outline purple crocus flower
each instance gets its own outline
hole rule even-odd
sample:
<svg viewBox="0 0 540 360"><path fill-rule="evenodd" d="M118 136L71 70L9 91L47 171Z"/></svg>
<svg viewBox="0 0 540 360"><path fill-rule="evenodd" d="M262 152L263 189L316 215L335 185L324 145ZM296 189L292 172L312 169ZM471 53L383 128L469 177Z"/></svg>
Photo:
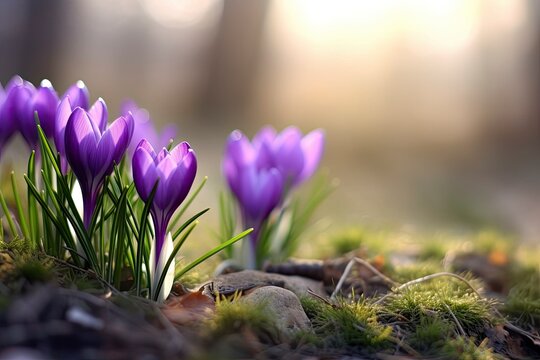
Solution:
<svg viewBox="0 0 540 360"><path fill-rule="evenodd" d="M98 195L102 187L105 177L111 174L114 164L119 164L131 139L133 128L133 119L130 114L117 118L107 129L107 112L105 102L100 98L88 112L80 107L75 108L69 117L65 129L65 155L80 184L83 196L84 212L83 218L85 226L89 227L94 211Z"/></svg>
<svg viewBox="0 0 540 360"><path fill-rule="evenodd" d="M61 167L62 173L67 174L68 165L65 153L65 131L68 120L75 108L79 107L85 110L89 110L89 91L83 82L79 80L68 88L58 106L56 114L54 133L54 140L57 151L60 153ZM98 99L92 108L100 109L103 113L97 117L99 117L100 128L103 132L107 122L107 110L102 99Z"/></svg>
<svg viewBox="0 0 540 360"><path fill-rule="evenodd" d="M34 86L30 83L17 76L12 78L6 87L2 106L0 110L0 151L10 139L11 137L24 121L28 104L35 90Z"/></svg>
<svg viewBox="0 0 540 360"><path fill-rule="evenodd" d="M279 207L284 201L289 190L300 184L313 175L319 164L324 149L324 135L322 130L315 130L305 136L295 127L289 127L278 134L272 127L264 127L250 142L248 138L238 130L232 132L228 139L223 164L223 171L228 184L238 202L244 226L255 228L250 237L251 253L248 266L255 267L255 256L261 229L273 210Z"/></svg>
<svg viewBox="0 0 540 360"><path fill-rule="evenodd" d="M253 138L252 145L256 152L265 147L270 149L271 155L270 163L278 169L283 176L285 182L288 187L293 187L298 185L305 181L312 176L317 169L323 154L324 146L324 132L320 129L315 130L304 136L298 128L294 127L288 127L278 134L272 127L265 127Z"/></svg>
<svg viewBox="0 0 540 360"><path fill-rule="evenodd" d="M133 100L125 100L121 106L121 114L124 115L131 112L134 119L134 131L132 139L128 149L128 155L132 157L139 144L142 139L146 139L150 144L154 144L158 148L167 147L173 138L176 136L177 130L176 126L170 125L164 128L161 134L158 133L151 119L147 110L139 107Z"/></svg>
<svg viewBox="0 0 540 360"><path fill-rule="evenodd" d="M194 181L197 169L196 155L187 142L180 143L170 151L164 148L158 154L147 140L143 139L138 145L132 160L133 177L136 188L142 200L147 202L155 184L159 181L150 211L154 224L156 244L155 263L159 262L161 251L165 243L167 227L174 212L186 197Z"/></svg>
<svg viewBox="0 0 540 360"><path fill-rule="evenodd" d="M53 137L54 133L56 113L59 101L58 96L49 80L43 80L38 89L34 89L27 86L30 91L30 97L25 99L26 101L20 121L19 128L21 133L32 149L36 149L38 144L38 136L35 117L35 113L37 113L40 124L44 132L47 137Z"/></svg>
<svg viewBox="0 0 540 360"><path fill-rule="evenodd" d="M256 268L255 256L261 229L264 223L270 214L279 204L283 195L284 184L283 177L279 171L273 164L271 149L265 142L261 142L254 146L239 130L232 132L228 139L223 166L224 175L233 194L238 202L244 228L253 227L254 231L250 235L250 248L247 268Z"/></svg>

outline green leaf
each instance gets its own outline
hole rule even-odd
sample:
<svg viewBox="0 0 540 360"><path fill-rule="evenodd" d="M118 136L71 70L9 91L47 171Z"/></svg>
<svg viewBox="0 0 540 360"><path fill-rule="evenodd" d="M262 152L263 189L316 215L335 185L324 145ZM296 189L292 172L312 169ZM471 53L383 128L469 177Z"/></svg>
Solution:
<svg viewBox="0 0 540 360"><path fill-rule="evenodd" d="M189 236L196 226L197 226L198 222L194 222L187 230L183 235L179 242L175 246L164 267L157 284L155 291L153 295L154 300L157 300L162 287L169 268L172 262L176 256L181 247L185 241Z"/></svg>
<svg viewBox="0 0 540 360"><path fill-rule="evenodd" d="M144 245L147 225L148 221L148 217L150 210L157 188L159 182L159 178L154 185L151 192L149 197L145 205L141 216L140 227L138 232L139 236L137 246L137 257L135 265L136 294L139 296L141 295L141 288L143 252L145 250ZM147 260L146 262L146 266L148 278L150 280L149 269L149 265ZM148 283L150 284L149 280ZM150 292L150 285L149 289Z"/></svg>
<svg viewBox="0 0 540 360"><path fill-rule="evenodd" d="M11 182L14 199L16 207L19 220L19 224L24 237L28 241L35 245L30 237L30 235L26 219L20 199L20 197L16 182L15 175L13 171L11 173Z"/></svg>
<svg viewBox="0 0 540 360"><path fill-rule="evenodd" d="M194 221L204 214L211 209L209 208L207 208L194 215L190 218L178 229L175 232L172 236L173 242L174 242L179 235Z"/></svg>
<svg viewBox="0 0 540 360"><path fill-rule="evenodd" d="M180 219L185 212L195 199L202 189L206 183L209 177L205 176L197 188L196 188L185 202L176 215L175 215L173 220L170 225L170 228L174 228L177 224Z"/></svg>
<svg viewBox="0 0 540 360"><path fill-rule="evenodd" d="M28 196L27 200L28 206L28 212L29 224L30 228L31 240L34 243L38 243L40 235L39 223L36 200L34 197L30 196L31 189L28 186ZM35 151L32 151L28 163L28 175L29 180L31 179L33 185L36 181L35 164ZM39 192L38 193L37 197L40 197Z"/></svg>
<svg viewBox="0 0 540 360"><path fill-rule="evenodd" d="M2 192L0 190L0 204L8 222L9 227L13 238L14 238L18 237L18 233L16 227L9 210Z"/></svg>
<svg viewBox="0 0 540 360"><path fill-rule="evenodd" d="M224 242L218 246L209 251L186 266L175 275L175 280L179 279L185 274L206 260L219 252L235 243L251 233L253 230L253 228L250 228L230 239Z"/></svg>

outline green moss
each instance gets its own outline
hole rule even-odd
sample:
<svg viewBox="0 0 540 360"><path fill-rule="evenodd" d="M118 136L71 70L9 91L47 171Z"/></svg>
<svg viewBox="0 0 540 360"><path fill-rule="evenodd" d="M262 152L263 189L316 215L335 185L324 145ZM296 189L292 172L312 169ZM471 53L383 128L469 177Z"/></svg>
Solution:
<svg viewBox="0 0 540 360"><path fill-rule="evenodd" d="M410 264L393 268L389 276L396 281L402 283L425 276L435 273L443 271L442 263L435 261L424 261L422 262L417 262L413 264Z"/></svg>
<svg viewBox="0 0 540 360"><path fill-rule="evenodd" d="M444 346L446 339L453 335L455 330L455 325L446 319L441 318L437 315L429 316L422 317L420 321L408 339L410 343L414 348L423 353L434 353Z"/></svg>
<svg viewBox="0 0 540 360"><path fill-rule="evenodd" d="M0 241L0 251L8 251L16 254L21 257L26 256L30 256L32 253L31 247L27 240L19 238L16 238L10 241Z"/></svg>
<svg viewBox="0 0 540 360"><path fill-rule="evenodd" d="M22 263L17 266L18 276L32 283L37 282L46 282L51 280L54 276L50 264L45 263L42 261L36 259L32 259Z"/></svg>
<svg viewBox="0 0 540 360"><path fill-rule="evenodd" d="M352 228L338 234L334 237L332 241L334 253L337 256L339 256L355 250L359 249L361 245L365 242L367 235L365 230L360 228Z"/></svg>
<svg viewBox="0 0 540 360"><path fill-rule="evenodd" d="M467 334L474 335L481 333L484 329L485 325L491 322L490 307L490 303L484 299L480 299L466 287L451 280L443 279L438 279L430 282L413 286L390 298L384 310L389 311L390 317L397 315L401 318L406 318L411 329L421 324L426 318L436 314L443 320L455 323L454 316Z"/></svg>
<svg viewBox="0 0 540 360"><path fill-rule="evenodd" d="M502 310L505 314L510 315L513 319L515 321L522 325L529 325L535 327L540 327L540 272L533 270L527 274L524 278L510 290L508 298L502 308Z"/></svg>
<svg viewBox="0 0 540 360"><path fill-rule="evenodd" d="M324 250L322 257L337 257L349 252L360 249L361 248L367 250L369 256L373 256L381 254L385 255L386 254L393 250L392 245L396 242L393 241L390 233L382 230L374 230L366 227L356 226L338 232L325 241L326 243L331 244L331 249L323 246Z"/></svg>
<svg viewBox="0 0 540 360"><path fill-rule="evenodd" d="M312 300L304 297L302 304L312 322L314 332L320 339L320 343L324 344L324 348L360 347L362 351L367 350L379 349L389 344L389 338L393 328L384 325L377 320L377 307L367 303L364 299L351 303L340 300L337 305L332 306L319 301L318 305Z"/></svg>
<svg viewBox="0 0 540 360"><path fill-rule="evenodd" d="M472 338L458 337L457 338L448 340L443 348L443 352L445 359L454 360L493 360L504 359L495 353L487 346L487 340L477 345Z"/></svg>
<svg viewBox="0 0 540 360"><path fill-rule="evenodd" d="M472 239L473 246L476 251L487 254L494 251L498 251L502 252L506 254L510 254L514 252L516 246L516 242L513 238L498 231L489 229L481 231Z"/></svg>
<svg viewBox="0 0 540 360"><path fill-rule="evenodd" d="M432 241L428 241L421 245L421 248L418 256L419 260L424 261L428 260L433 261L441 262L446 255L447 251L447 247L442 242L433 240Z"/></svg>
<svg viewBox="0 0 540 360"><path fill-rule="evenodd" d="M277 331L274 323L264 306L255 306L250 304L246 304L235 300L231 301L224 299L216 301L216 311L215 315L208 323L208 328L212 338L219 337L246 331L251 331L260 338L274 341L277 337Z"/></svg>

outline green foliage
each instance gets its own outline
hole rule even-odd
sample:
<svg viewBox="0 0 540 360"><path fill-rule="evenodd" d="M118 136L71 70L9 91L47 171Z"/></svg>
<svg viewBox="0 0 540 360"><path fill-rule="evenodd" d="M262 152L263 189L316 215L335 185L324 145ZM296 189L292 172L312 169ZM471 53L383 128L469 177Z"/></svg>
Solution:
<svg viewBox="0 0 540 360"><path fill-rule="evenodd" d="M270 339L274 339L278 336L274 321L266 310L263 304L258 305L248 304L237 301L237 297L231 301L227 299L218 298L216 302L216 313L207 323L211 338L213 338L249 330L261 337L270 337Z"/></svg>
<svg viewBox="0 0 540 360"><path fill-rule="evenodd" d="M390 272L390 277L396 281L402 283L425 276L431 274L443 271L442 265L440 262L432 261L419 261L412 264L405 265L393 268Z"/></svg>
<svg viewBox="0 0 540 360"><path fill-rule="evenodd" d="M338 305L331 305L320 302L317 304L314 299L302 298L301 302L308 316L311 320L315 334L317 334L326 348L358 347L372 350L379 349L389 344L389 339L392 332L392 328L383 324L378 321L377 316L378 307L370 304L364 299L350 303L343 300L338 301Z"/></svg>
<svg viewBox="0 0 540 360"><path fill-rule="evenodd" d="M406 289L390 298L385 308L391 318L397 315L399 319L406 319L411 330L422 324L425 319L437 314L441 319L455 324L457 328L461 327L469 335L476 335L482 333L485 326L491 322L490 308L491 304L487 300L478 298L468 287L449 279L440 279L426 283L419 284Z"/></svg>
<svg viewBox="0 0 540 360"><path fill-rule="evenodd" d="M285 199L284 204L280 209L276 209L267 221L262 225L257 245L255 263L259 269L267 259L277 262L283 261L293 255L298 248L302 236L306 236L312 224L311 220L318 207L329 195L334 189L336 185L331 182L327 174L320 174L311 180L311 185L304 194L298 193L290 199ZM220 230L218 236L220 240L227 239L234 231L238 219L236 201L230 192L221 193L219 200L220 219ZM245 260L242 254L243 249L237 247L222 254L227 258L232 258L241 263Z"/></svg>
<svg viewBox="0 0 540 360"><path fill-rule="evenodd" d="M352 251L357 250L366 242L366 240L370 235L365 228L355 227L357 228L352 228L339 234L334 237L332 242L334 250L335 256L340 256Z"/></svg>
<svg viewBox="0 0 540 360"><path fill-rule="evenodd" d="M430 316L422 316L417 326L414 328L412 333L408 340L415 349L428 354L438 352L445 344L448 338L449 338L455 333L455 325L448 320L439 317L437 313Z"/></svg>
<svg viewBox="0 0 540 360"><path fill-rule="evenodd" d="M95 211L89 225L85 226L72 194L76 179L71 172L64 176L60 169L60 160L38 124L37 128L40 142L41 161L37 163L34 151L30 156L27 175L23 176L27 185L27 203L25 207L17 187L15 175L11 175L11 187L13 194L14 207L18 216L17 222L12 218L10 209L0 191L0 204L9 226L10 241L24 238L29 249L40 249L49 255L62 261L67 261L80 269L90 269L102 282L121 290L129 290L133 287L137 295L156 300L168 269L184 243L197 224L197 219L210 209L202 210L182 223L180 219L206 183L206 177L184 203L173 219L170 227L172 234L174 249L168 259L157 284L153 284L149 272L151 242L153 238L152 230L148 223L150 206L156 187L146 205L139 199L126 170L125 161L114 167L114 173L105 179L102 191L98 195ZM179 270L175 277L179 278L212 256L248 235L252 230L246 230L207 252ZM37 275L38 269L28 264L25 273ZM1 240L5 237L2 226ZM151 289L157 290L153 295Z"/></svg>
<svg viewBox="0 0 540 360"><path fill-rule="evenodd" d="M540 271L533 269L530 273L524 276L520 282L513 287L510 291L507 299L502 308L502 311L506 314L511 316L518 323L526 326L528 325L539 328L540 324Z"/></svg>
<svg viewBox="0 0 540 360"><path fill-rule="evenodd" d="M351 251L362 249L362 251L367 251L367 256L386 255L393 250L396 250L396 245L400 244L400 241L396 241L392 238L392 234L387 231L378 229L372 229L366 226L353 226L339 231L332 235L328 241L331 247L323 250L325 254L320 254L326 257L332 256L335 257L343 255Z"/></svg>
<svg viewBox="0 0 540 360"><path fill-rule="evenodd" d="M442 261L446 255L447 249L442 242L438 241L429 241L424 244L420 250L419 256L419 260L426 261Z"/></svg>
<svg viewBox="0 0 540 360"><path fill-rule="evenodd" d="M494 353L488 346L486 340L478 345L476 345L473 339L464 337L457 337L457 338L448 340L442 350L445 357L445 359L454 360L495 360L502 359L504 358Z"/></svg>

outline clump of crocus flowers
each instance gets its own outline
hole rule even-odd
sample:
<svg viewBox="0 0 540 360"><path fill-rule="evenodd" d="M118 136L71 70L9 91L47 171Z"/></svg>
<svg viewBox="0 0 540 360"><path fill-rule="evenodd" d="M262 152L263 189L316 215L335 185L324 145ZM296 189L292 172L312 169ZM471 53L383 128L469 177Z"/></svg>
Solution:
<svg viewBox="0 0 540 360"><path fill-rule="evenodd" d="M62 258L69 254L68 259L80 266L88 266L110 283L120 286L122 273L128 267L136 281L137 294L145 293L140 284L147 283L146 294L156 300L164 300L170 291L175 274L179 276L224 248L221 244L175 273L174 259L180 247L196 225L196 219L209 209L203 210L175 229L168 229L171 218L190 191L196 175L197 163L195 152L186 141L168 150L176 131L174 127L168 127L160 134L156 129L147 112L128 99L122 106L121 115L109 125L107 104L101 97L91 106L89 90L82 81L75 82L60 98L48 80L44 80L38 88L16 75L3 89L0 85L0 153L17 132L24 138L35 155L31 154L26 179L29 191L27 216L18 197L16 205L20 226L16 226L0 191L0 204L8 220L12 237L25 237L50 254ZM247 231L229 240L231 244L248 235ZM133 159L121 166L126 153ZM149 213L154 227L145 226ZM131 163L132 176L124 173ZM18 188L12 175L13 189ZM77 199L78 187L83 196ZM41 205L41 220L37 209ZM134 187L139 196L135 196Z"/></svg>
<svg viewBox="0 0 540 360"><path fill-rule="evenodd" d="M119 287L126 268L130 271L138 295L146 294L156 300L164 300L172 287L172 281L213 255L251 233L250 229L230 238L187 265L175 274L174 257L197 223L197 219L209 209L202 210L177 227L175 213L188 195L196 177L197 161L195 153L186 141L172 147L172 141L177 129L168 126L161 134L155 129L148 112L129 100L123 103L119 116L109 124L109 114L105 101L100 97L91 105L89 89L79 80L59 96L50 81L44 79L38 87L16 75L0 91L0 155L14 135L20 134L31 149L26 180L28 192L26 211L19 198L15 177L11 177L19 226L15 223L0 191L0 205L8 220L11 236L28 238L32 245L52 255L91 269L109 283ZM324 145L324 134L320 129L304 135L294 126L279 133L267 126L250 141L239 131L233 132L228 139L223 169L228 183L239 205L243 226L254 229L248 243L249 254L246 264L249 268L258 266L255 256L266 226L273 214L286 209L292 191L313 175L319 165ZM179 213L182 214L203 185L204 180ZM123 161L127 153L132 161ZM153 226L146 226L150 216ZM80 187L81 199L75 195Z"/></svg>
<svg viewBox="0 0 540 360"><path fill-rule="evenodd" d="M278 134L272 127L265 127L250 140L239 130L232 131L227 141L223 163L223 170L227 183L237 202L240 212L242 222L244 226L255 228L249 239L249 249L244 253L243 266L250 268L255 268L261 265L257 259L263 230L268 223L270 215L277 209L284 210L291 191L312 176L318 167L324 150L324 132L319 129L311 132L304 136L297 127L288 127Z"/></svg>

